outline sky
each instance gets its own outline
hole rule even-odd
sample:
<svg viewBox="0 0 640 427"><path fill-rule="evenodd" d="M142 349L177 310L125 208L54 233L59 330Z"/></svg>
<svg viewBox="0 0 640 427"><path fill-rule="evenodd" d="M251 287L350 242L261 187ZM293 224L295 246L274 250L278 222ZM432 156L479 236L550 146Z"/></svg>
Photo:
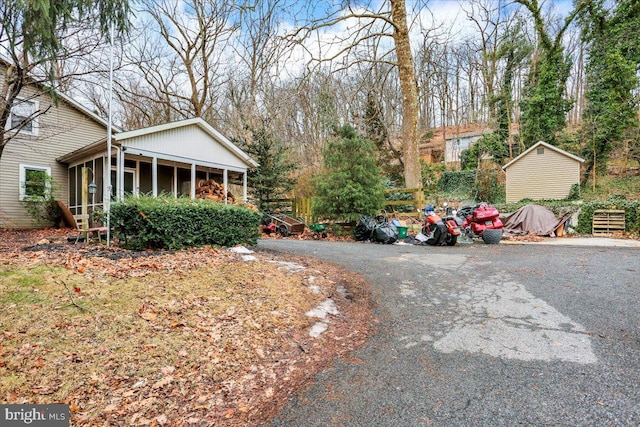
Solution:
<svg viewBox="0 0 640 427"><path fill-rule="evenodd" d="M468 13L473 12L472 2L467 0L426 0L427 8L421 8L418 16L412 11L418 6L422 6L425 2L421 0L407 0L408 21L421 23L411 27L411 35L414 45L418 45L423 42L425 33L431 28L440 27L439 33L449 32L454 39L477 35L477 29L468 18ZM303 69L301 64L305 64L312 55L316 57L330 57L341 51L351 39L346 35L359 25L357 19L351 19L320 30L306 42L304 47L297 50L289 61L288 69L295 74ZM338 16L349 13L344 9L340 9L342 1L332 1L328 2L315 2L316 6L312 9L298 11L303 15L308 14L317 20L333 12L333 16ZM550 8L555 16L565 17L573 7L572 0L541 0L544 9ZM388 9L388 0L367 0L351 3L357 5L363 5L360 10L378 11ZM285 14L281 28L282 32L290 31L298 25L293 14L289 20ZM517 6L510 0L486 0L483 2L492 5L503 3L505 11ZM391 38L386 43L390 49L393 45Z"/></svg>

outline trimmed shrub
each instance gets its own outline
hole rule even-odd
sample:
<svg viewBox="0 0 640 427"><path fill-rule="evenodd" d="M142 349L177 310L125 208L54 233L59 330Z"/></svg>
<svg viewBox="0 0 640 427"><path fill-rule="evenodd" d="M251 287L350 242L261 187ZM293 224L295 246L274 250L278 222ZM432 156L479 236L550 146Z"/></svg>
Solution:
<svg viewBox="0 0 640 427"><path fill-rule="evenodd" d="M238 244L255 244L260 234L259 227L261 214L241 206L231 205L201 199L173 198L133 197L111 205L111 224L120 245L126 248L138 250L149 249L178 249L206 245L231 246Z"/></svg>

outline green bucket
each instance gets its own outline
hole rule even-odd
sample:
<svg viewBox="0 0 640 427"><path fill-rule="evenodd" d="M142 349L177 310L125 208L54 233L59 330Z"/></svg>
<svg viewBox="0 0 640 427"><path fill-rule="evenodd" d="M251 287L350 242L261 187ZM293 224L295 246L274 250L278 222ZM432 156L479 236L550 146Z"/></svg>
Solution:
<svg viewBox="0 0 640 427"><path fill-rule="evenodd" d="M403 239L407 237L407 235L408 227L404 226L397 226L398 234L398 239Z"/></svg>

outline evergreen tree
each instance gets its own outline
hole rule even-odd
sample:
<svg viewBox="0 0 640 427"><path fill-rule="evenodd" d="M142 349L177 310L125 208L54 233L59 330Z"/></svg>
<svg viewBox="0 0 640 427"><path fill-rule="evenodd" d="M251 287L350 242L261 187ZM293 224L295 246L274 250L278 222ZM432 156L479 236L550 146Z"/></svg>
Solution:
<svg viewBox="0 0 640 427"><path fill-rule="evenodd" d="M259 164L258 168L249 171L247 175L248 186L251 187L259 209L267 208L267 203L275 199L286 197L288 192L292 189L295 184L295 179L291 177L291 172L296 169L296 166L288 160L283 145L271 135L268 132L264 127L252 131L252 137L250 142L244 144L245 151Z"/></svg>
<svg viewBox="0 0 640 427"><path fill-rule="evenodd" d="M373 142L357 135L355 130L349 125L344 125L338 129L336 138L329 141L324 152L325 171L314 179L315 196L314 203L314 212L318 215L330 218L354 221L364 214L373 215L384 206L384 189L379 169L376 165L374 147Z"/></svg>

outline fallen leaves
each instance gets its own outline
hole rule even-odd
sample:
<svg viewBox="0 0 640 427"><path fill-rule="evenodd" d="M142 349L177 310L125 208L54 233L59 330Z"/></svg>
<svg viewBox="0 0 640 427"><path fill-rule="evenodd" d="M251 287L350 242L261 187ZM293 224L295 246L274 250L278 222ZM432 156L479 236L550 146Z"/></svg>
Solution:
<svg viewBox="0 0 640 427"><path fill-rule="evenodd" d="M0 274L0 302L5 310L0 316L4 329L0 335L0 395L5 403L41 403L62 402L71 404L72 425L188 426L193 425L246 426L264 423L309 378L330 359L353 350L363 342L369 327L370 305L365 283L358 277L330 265L292 257L283 260L261 252L256 261L248 262L227 251L207 247L175 252L133 252L112 248L64 243L62 232L47 236L38 231L30 238L2 230ZM303 314L331 296L338 304L340 313L319 340L308 337L312 321ZM29 271L28 286L19 288L12 283ZM338 285L348 290L348 296L340 297ZM71 296L86 312L68 303ZM70 285L68 295L61 286L61 280ZM32 242L45 239L50 243L32 246ZM289 268L293 261L301 268Z"/></svg>

